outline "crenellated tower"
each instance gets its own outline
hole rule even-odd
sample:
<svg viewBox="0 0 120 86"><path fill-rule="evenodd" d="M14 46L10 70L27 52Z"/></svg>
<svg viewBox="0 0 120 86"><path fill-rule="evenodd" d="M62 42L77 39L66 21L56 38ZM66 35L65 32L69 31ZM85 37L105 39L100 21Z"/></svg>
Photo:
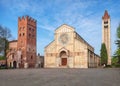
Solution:
<svg viewBox="0 0 120 86"><path fill-rule="evenodd" d="M17 48L20 52L21 50L21 56L20 60L21 58L19 65L21 68L25 67L25 66L29 68L35 67L36 59L36 20L28 16L22 16L24 17L19 17L18 20L18 44Z"/></svg>
<svg viewBox="0 0 120 86"><path fill-rule="evenodd" d="M110 29L111 25L110 27L110 16L107 11L106 9L104 15L102 18L102 43L105 43L108 55L108 65L111 65L111 42Z"/></svg>

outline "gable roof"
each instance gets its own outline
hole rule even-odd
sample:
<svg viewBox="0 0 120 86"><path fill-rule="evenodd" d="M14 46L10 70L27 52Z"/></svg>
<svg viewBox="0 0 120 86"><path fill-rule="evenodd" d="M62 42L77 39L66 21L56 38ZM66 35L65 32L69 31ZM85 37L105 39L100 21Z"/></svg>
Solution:
<svg viewBox="0 0 120 86"><path fill-rule="evenodd" d="M70 30L72 31L76 30L71 26L66 24L64 24L60 26L56 29L55 28L55 33L59 31L60 29L64 29L65 27Z"/></svg>
<svg viewBox="0 0 120 86"><path fill-rule="evenodd" d="M53 41L51 41L47 46L46 44L45 49L55 41L54 39Z"/></svg>

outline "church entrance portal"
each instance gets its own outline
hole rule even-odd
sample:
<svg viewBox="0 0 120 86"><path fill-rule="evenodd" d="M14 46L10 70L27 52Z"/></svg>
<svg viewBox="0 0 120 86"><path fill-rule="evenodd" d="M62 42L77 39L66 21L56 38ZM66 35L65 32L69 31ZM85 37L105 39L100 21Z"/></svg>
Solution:
<svg viewBox="0 0 120 86"><path fill-rule="evenodd" d="M61 61L61 66L67 66L67 55L65 51L61 51L60 53Z"/></svg>
<svg viewBox="0 0 120 86"><path fill-rule="evenodd" d="M67 64L67 58L61 58L62 60L62 66L66 66Z"/></svg>

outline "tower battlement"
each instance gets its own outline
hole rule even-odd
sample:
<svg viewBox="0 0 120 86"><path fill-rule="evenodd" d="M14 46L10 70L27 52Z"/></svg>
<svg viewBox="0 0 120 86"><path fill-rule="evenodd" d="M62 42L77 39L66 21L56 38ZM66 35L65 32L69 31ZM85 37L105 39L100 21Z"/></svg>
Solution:
<svg viewBox="0 0 120 86"><path fill-rule="evenodd" d="M31 17L27 15L27 16L18 17L18 21L26 21L26 19L28 23L29 22L36 24L36 20Z"/></svg>

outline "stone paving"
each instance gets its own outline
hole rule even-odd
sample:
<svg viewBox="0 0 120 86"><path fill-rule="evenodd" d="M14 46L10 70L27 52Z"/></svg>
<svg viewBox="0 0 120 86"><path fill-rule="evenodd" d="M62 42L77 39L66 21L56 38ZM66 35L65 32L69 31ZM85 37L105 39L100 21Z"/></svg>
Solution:
<svg viewBox="0 0 120 86"><path fill-rule="evenodd" d="M4 70L0 70L0 86L120 86L120 71L119 67L118 69L93 69L67 69L61 68L63 69L58 68L60 69L16 69Z"/></svg>

